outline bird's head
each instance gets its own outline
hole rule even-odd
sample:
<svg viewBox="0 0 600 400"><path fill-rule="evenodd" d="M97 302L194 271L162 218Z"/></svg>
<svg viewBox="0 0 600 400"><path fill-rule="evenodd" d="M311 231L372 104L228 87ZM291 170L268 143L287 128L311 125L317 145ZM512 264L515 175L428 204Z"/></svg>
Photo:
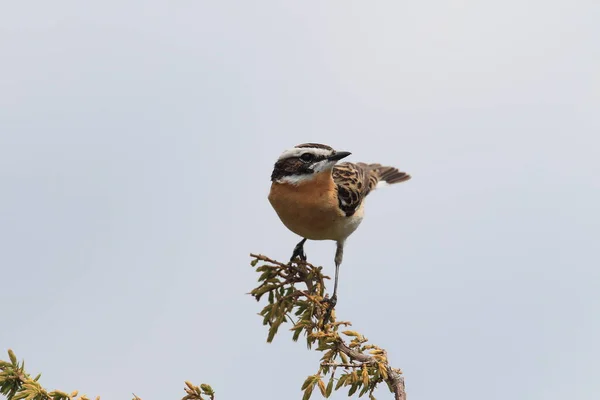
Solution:
<svg viewBox="0 0 600 400"><path fill-rule="evenodd" d="M298 184L311 179L318 173L331 170L338 161L350 155L350 152L342 151L336 151L329 146L321 144L311 143L307 143L298 145L291 149L284 151L280 156L274 166L273 172L270 179L275 182L294 184Z"/></svg>

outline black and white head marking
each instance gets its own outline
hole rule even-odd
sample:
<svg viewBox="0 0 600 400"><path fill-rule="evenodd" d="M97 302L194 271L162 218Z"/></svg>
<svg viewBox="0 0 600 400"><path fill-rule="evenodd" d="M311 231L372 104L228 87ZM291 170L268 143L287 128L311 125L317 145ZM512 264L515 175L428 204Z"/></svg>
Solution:
<svg viewBox="0 0 600 400"><path fill-rule="evenodd" d="M271 179L273 181L292 184L296 185L312 178L314 174L330 169L342 158L350 154L347 152L337 152L332 148L326 145L311 143L299 145L282 153L275 164Z"/></svg>

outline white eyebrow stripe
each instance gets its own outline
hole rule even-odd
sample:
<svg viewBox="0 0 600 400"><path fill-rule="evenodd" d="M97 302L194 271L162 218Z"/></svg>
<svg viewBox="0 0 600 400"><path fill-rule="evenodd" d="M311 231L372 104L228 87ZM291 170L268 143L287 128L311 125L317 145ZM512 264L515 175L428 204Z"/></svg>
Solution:
<svg viewBox="0 0 600 400"><path fill-rule="evenodd" d="M298 157L305 153L311 153L315 155L330 156L334 151L325 149L309 147L304 148L295 148L289 149L285 151L280 155L279 160L292 157Z"/></svg>

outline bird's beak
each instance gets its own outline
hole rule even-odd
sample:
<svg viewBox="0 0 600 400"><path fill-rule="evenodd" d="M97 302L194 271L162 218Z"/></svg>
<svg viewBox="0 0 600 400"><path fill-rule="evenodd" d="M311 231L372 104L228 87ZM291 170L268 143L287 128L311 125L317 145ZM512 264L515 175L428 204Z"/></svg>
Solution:
<svg viewBox="0 0 600 400"><path fill-rule="evenodd" d="M328 157L328 160L331 161L337 161L342 159L352 154L349 152L344 151L340 151Z"/></svg>

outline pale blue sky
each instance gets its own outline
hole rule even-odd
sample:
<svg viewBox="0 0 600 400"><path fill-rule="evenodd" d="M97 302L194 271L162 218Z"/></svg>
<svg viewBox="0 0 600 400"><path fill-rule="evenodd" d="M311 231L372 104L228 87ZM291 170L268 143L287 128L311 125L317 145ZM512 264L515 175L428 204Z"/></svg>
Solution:
<svg viewBox="0 0 600 400"><path fill-rule="evenodd" d="M0 352L12 347L48 388L75 389L107 399L129 399L133 391L145 400L181 398L184 380L213 384L220 400L246 398L272 400L300 398L303 379L316 371L319 355L292 341L285 331L269 346L258 313L260 306L245 294L256 284L247 253L260 252L283 260L299 239L283 227L266 199L272 163L285 148L311 140L353 152L350 160L393 164L414 175L410 182L374 193L367 201L365 221L347 243L340 279L338 317L354 321L354 328L388 350L393 365L404 369L409 399L596 399L599 391L600 221L600 4L596 1L346 1L260 2L195 1L106 2L5 2L0 15L0 269L2 312ZM308 258L333 273L333 242L308 242ZM385 389L376 398L391 398Z"/></svg>

